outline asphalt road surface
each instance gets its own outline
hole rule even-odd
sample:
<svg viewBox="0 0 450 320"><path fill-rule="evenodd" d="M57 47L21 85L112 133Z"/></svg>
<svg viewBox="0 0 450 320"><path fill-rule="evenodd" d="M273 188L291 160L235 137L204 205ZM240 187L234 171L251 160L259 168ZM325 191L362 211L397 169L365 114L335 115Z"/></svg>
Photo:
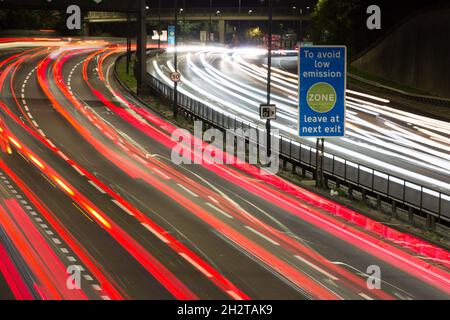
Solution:
<svg viewBox="0 0 450 320"><path fill-rule="evenodd" d="M449 123L403 111L384 98L371 95L367 93L347 90L347 133L345 138L327 139L325 146L325 152L435 190L450 194L450 127ZM215 109L248 122L264 125L259 118L259 105L266 102L266 52L261 49L229 49L217 47L191 47L179 48L179 70L183 76L179 88L180 92L205 103ZM297 96L298 88L297 65L298 58L290 53L286 56L274 56L272 67L272 100L277 106L279 119L272 121L274 129L279 129L281 134L310 147L315 147L315 139L299 138L297 132ZM169 76L173 69L173 52L168 52L154 57L148 61L147 69L150 74L171 85Z"/></svg>
<svg viewBox="0 0 450 320"><path fill-rule="evenodd" d="M115 61L124 50L123 46L100 41L41 41L25 42L18 39L0 46L0 143L0 297L6 299L448 299L450 294L449 253L419 239L403 234L273 176L262 175L259 169L250 165L223 165L207 162L196 165L177 165L171 160L172 150L178 144L170 138L176 127L137 101L116 83L111 72ZM185 155L197 155L202 149L191 147Z"/></svg>

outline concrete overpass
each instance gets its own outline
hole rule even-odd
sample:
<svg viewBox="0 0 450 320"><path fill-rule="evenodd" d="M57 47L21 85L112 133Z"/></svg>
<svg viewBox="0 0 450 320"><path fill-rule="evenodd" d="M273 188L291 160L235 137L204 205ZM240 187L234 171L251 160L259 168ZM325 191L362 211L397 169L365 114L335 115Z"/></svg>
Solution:
<svg viewBox="0 0 450 320"><path fill-rule="evenodd" d="M105 11L130 12L138 12L141 4L141 0L130 0L126 1L120 0L110 0L106 1L102 0L80 0L76 1L72 0L0 0L0 9L15 9L38 10L64 10L69 6L75 4L79 6L82 11L95 11L97 10L107 12Z"/></svg>
<svg viewBox="0 0 450 320"><path fill-rule="evenodd" d="M219 36L220 42L224 42L226 25L226 21L263 21L268 20L268 15L267 8L215 8L211 10L208 8L190 8L186 9L180 9L179 14L179 18L188 21L218 21ZM123 22L127 22L127 14L119 12L97 12L88 12L85 18L85 23L89 24L96 23ZM311 20L311 16L308 12L302 13L299 9L287 8L274 8L273 17L273 21L306 21ZM159 13L157 9L151 9L147 11L147 22L154 22L160 20L165 22L174 20L174 13L173 9L162 9Z"/></svg>

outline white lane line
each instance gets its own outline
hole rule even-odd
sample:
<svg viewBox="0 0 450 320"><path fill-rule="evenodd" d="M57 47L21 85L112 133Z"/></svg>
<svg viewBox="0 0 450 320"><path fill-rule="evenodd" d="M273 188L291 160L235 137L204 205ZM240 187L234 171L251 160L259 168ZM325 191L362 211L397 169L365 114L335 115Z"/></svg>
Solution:
<svg viewBox="0 0 450 320"><path fill-rule="evenodd" d="M179 183L177 183L177 185L189 194L194 197L198 197L198 195L183 185Z"/></svg>
<svg viewBox="0 0 450 320"><path fill-rule="evenodd" d="M56 152L66 161L67 161L70 159L61 151Z"/></svg>
<svg viewBox="0 0 450 320"><path fill-rule="evenodd" d="M60 240L56 238L52 238L52 239L54 243L59 245L60 243L61 245L61 241Z"/></svg>
<svg viewBox="0 0 450 320"><path fill-rule="evenodd" d="M152 227L145 223L142 223L143 226L149 231L157 237L162 241L167 244L171 242L160 233L153 229Z"/></svg>
<svg viewBox="0 0 450 320"><path fill-rule="evenodd" d="M367 295L363 293L361 293L357 294L367 300L374 300L374 299Z"/></svg>
<svg viewBox="0 0 450 320"><path fill-rule="evenodd" d="M113 136L107 132L104 132L104 133L109 139L114 141L115 140Z"/></svg>
<svg viewBox="0 0 450 320"><path fill-rule="evenodd" d="M207 277L210 278L214 277L206 270L196 262L194 261L188 256L184 253L179 253L181 257L182 256L185 259L201 272Z"/></svg>
<svg viewBox="0 0 450 320"><path fill-rule="evenodd" d="M84 278L88 281L93 281L93 278L89 275L84 275Z"/></svg>
<svg viewBox="0 0 450 320"><path fill-rule="evenodd" d="M219 203L219 201L214 198L215 197L209 196L208 197L209 199L216 203Z"/></svg>
<svg viewBox="0 0 450 320"><path fill-rule="evenodd" d="M85 176L85 174L74 165L71 166L82 176Z"/></svg>
<svg viewBox="0 0 450 320"><path fill-rule="evenodd" d="M160 170L156 168L152 168L153 171L157 173L162 177L167 180L170 180L170 177L165 174Z"/></svg>
<svg viewBox="0 0 450 320"><path fill-rule="evenodd" d="M112 202L114 203L123 210L127 213L132 216L135 216L135 214L133 213L119 202L117 200L113 199Z"/></svg>
<svg viewBox="0 0 450 320"><path fill-rule="evenodd" d="M295 255L294 257L299 260L316 270L323 274L327 277L335 281L340 280L318 266L307 260L301 257L302 256Z"/></svg>
<svg viewBox="0 0 450 320"><path fill-rule="evenodd" d="M279 246L279 242L278 244L277 242L273 240L256 230L249 226L245 226L247 229L264 239L269 242L277 246Z"/></svg>
<svg viewBox="0 0 450 320"><path fill-rule="evenodd" d="M65 248L60 248L61 251L65 254L67 254L69 251Z"/></svg>
<svg viewBox="0 0 450 320"><path fill-rule="evenodd" d="M102 290L100 286L96 284L92 285L92 288L97 291L101 291Z"/></svg>
<svg viewBox="0 0 450 320"><path fill-rule="evenodd" d="M85 271L85 270L81 265L77 265L78 269L81 271Z"/></svg>
<svg viewBox="0 0 450 320"><path fill-rule="evenodd" d="M139 155L133 154L133 156L136 160L145 165L147 164L147 162L138 156Z"/></svg>
<svg viewBox="0 0 450 320"><path fill-rule="evenodd" d="M226 292L235 300L243 300L238 294L231 290L227 290Z"/></svg>
<svg viewBox="0 0 450 320"><path fill-rule="evenodd" d="M233 217L224 211L212 204L208 202L204 203L209 207L220 213L226 217L230 219L233 219Z"/></svg>
<svg viewBox="0 0 450 320"><path fill-rule="evenodd" d="M56 148L56 147L52 142L51 140L47 139L47 141L50 145L51 147Z"/></svg>
<svg viewBox="0 0 450 320"><path fill-rule="evenodd" d="M88 182L100 192L104 194L106 194L106 192L102 189L94 182L90 180Z"/></svg>

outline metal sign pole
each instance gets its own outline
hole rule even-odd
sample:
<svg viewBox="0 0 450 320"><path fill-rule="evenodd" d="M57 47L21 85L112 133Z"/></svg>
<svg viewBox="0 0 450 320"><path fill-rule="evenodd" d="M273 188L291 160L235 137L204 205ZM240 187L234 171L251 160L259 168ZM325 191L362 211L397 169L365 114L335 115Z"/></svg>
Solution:
<svg viewBox="0 0 450 320"><path fill-rule="evenodd" d="M316 142L316 187L321 188L325 187L324 186L324 150L325 138L318 138Z"/></svg>
<svg viewBox="0 0 450 320"><path fill-rule="evenodd" d="M269 6L268 38L268 58L267 69L268 67L267 76L267 105L270 105L271 101L271 79L272 57L272 20L273 16L272 15L272 11L273 7L272 0L269 0L268 4ZM271 120L267 118L266 122L267 144L267 157L271 157Z"/></svg>

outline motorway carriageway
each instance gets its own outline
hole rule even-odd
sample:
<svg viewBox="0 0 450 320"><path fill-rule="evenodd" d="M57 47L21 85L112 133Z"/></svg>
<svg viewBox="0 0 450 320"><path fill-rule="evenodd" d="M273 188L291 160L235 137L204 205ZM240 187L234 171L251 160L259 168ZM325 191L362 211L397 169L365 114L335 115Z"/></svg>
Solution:
<svg viewBox="0 0 450 320"><path fill-rule="evenodd" d="M169 159L175 143L170 137L176 127L135 100L116 83L112 74L112 66L125 47L101 41L71 41L40 39L25 43L18 39L0 46L0 148L0 297L14 299L448 299L450 294L449 253L417 238L401 233L274 176L261 175L260 170L250 165L225 166L212 163L194 166L177 166ZM379 266L382 273L381 290L370 290L366 284L368 266ZM67 268L76 265L81 271L81 287L75 290L67 285ZM226 156L217 150L216 157ZM190 149L193 158L197 149Z"/></svg>
<svg viewBox="0 0 450 320"><path fill-rule="evenodd" d="M347 89L347 130L345 138L327 139L325 146L325 156L333 155L423 186L450 194L450 127L449 123L403 111L394 104L384 98ZM182 80L179 85L180 92L207 105L216 110L245 122L257 124L262 128L265 124L259 118L259 105L266 102L266 86L267 81L266 50L253 48L228 49L221 47L187 46L179 48L179 70L182 76ZM297 69L298 57L290 55L273 57L272 78L272 102L277 105L278 119L272 122L272 127L279 130L282 135L307 146L315 148L315 138L299 138L297 132L298 76L294 73ZM173 61L173 52L169 51L149 59L147 69L150 74L170 85L169 75L174 70ZM403 181L393 178L391 182L403 185ZM450 201L445 195L445 200Z"/></svg>

